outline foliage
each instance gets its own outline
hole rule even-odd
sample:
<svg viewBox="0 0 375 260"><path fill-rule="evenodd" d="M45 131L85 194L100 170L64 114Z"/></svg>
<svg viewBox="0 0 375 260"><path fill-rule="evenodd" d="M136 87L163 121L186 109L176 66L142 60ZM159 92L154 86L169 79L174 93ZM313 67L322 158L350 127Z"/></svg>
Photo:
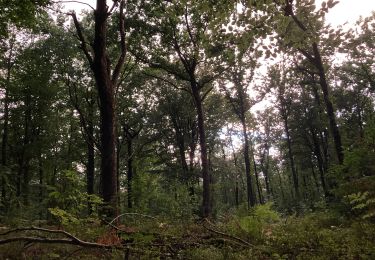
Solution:
<svg viewBox="0 0 375 260"><path fill-rule="evenodd" d="M304 258L325 259L336 259L340 258L353 259L357 258L364 259L371 259L375 253L371 240L371 233L374 232L374 225L357 222L348 223L338 216L333 212L323 212L308 215L303 218L291 218L287 219L286 223L275 228L270 237L270 243L277 255L280 259L289 258L295 258L300 259Z"/></svg>
<svg viewBox="0 0 375 260"><path fill-rule="evenodd" d="M280 221L280 215L275 211L271 208L273 203L269 203L262 205L258 205L248 211L243 204L241 209L238 210L236 215L228 224L229 231L237 235L241 235L246 236L249 241L263 241L266 237L269 230L272 226Z"/></svg>
<svg viewBox="0 0 375 260"><path fill-rule="evenodd" d="M60 174L59 183L53 187L49 187L49 191L50 189L47 205L52 206L48 208L51 215L52 215L57 219L59 223L65 226L72 225L81 225L88 222L97 221L99 216L97 215L99 206L102 205L102 199L96 195L90 194L90 195L83 191L83 181L77 172L65 170ZM92 213L86 218L88 212Z"/></svg>

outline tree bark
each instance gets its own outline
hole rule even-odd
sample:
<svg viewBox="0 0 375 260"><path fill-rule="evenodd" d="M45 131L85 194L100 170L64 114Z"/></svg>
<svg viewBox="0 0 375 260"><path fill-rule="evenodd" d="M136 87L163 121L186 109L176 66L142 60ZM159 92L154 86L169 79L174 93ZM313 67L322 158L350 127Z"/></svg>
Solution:
<svg viewBox="0 0 375 260"><path fill-rule="evenodd" d="M329 89L322 60L318 47L317 43L313 43L313 51L314 55L315 65L318 71L319 77L319 81L323 94L323 98L325 103L331 131L333 136L335 147L336 153L338 160L339 164L343 164L344 156L340 132L336 122L336 118L333 106L331 101L329 97Z"/></svg>
<svg viewBox="0 0 375 260"><path fill-rule="evenodd" d="M93 49L94 49L94 57L92 66L99 95L100 103L101 137L101 168L102 194L104 202L108 205L105 213L108 217L112 217L116 215L117 209L117 189L116 144L115 115L115 105L114 86L111 79L110 72L110 64L106 46L107 36L107 17L108 19L106 0L97 0L97 4L95 12L95 33Z"/></svg>
<svg viewBox="0 0 375 260"><path fill-rule="evenodd" d="M252 156L253 162L254 171L256 179L257 189L259 199L259 203L262 204L264 204L264 200L263 198L261 188L262 190L259 179L259 174L257 168L256 162L255 159L254 152L252 152Z"/></svg>
<svg viewBox="0 0 375 260"><path fill-rule="evenodd" d="M5 170L6 167L8 162L7 157L8 136L9 128L9 88L11 76L11 69L13 65L12 62L13 54L14 42L12 39L10 42L9 51L9 55L7 58L6 67L6 76L4 88L5 93L4 94L4 113L3 117L4 123L3 121L2 143L2 149L1 151L2 155L1 159L1 163ZM5 204L6 200L6 182L4 177L2 177L1 182L2 186L1 193L1 195L2 200Z"/></svg>
<svg viewBox="0 0 375 260"><path fill-rule="evenodd" d="M95 172L95 147L94 134L93 113L93 105L91 102L89 105L89 109L87 127L87 155L86 176L86 187L88 195L92 195L94 194ZM88 208L89 214L91 214L93 209L92 210L92 206L90 202L88 202Z"/></svg>
<svg viewBox="0 0 375 260"><path fill-rule="evenodd" d="M300 198L299 188L298 177L295 167L294 158L293 154L289 128L288 121L286 116L284 116L284 126L285 132L287 139L288 154L290 163L291 173L292 173L293 185L295 193L297 200Z"/></svg>
<svg viewBox="0 0 375 260"><path fill-rule="evenodd" d="M127 151L128 155L127 164L127 181L128 195L127 200L128 198L128 207L130 210L133 206L133 196L132 191L133 173L133 151L132 138L128 138L127 143Z"/></svg>
<svg viewBox="0 0 375 260"><path fill-rule="evenodd" d="M94 41L92 45L92 52L89 48L90 44L87 43L82 30L75 13L71 13L78 37L81 43L81 48L89 63L94 76L99 95L100 105L100 135L101 145L100 149L101 153L101 172L100 176L102 197L106 205L103 209L103 213L109 218L116 216L118 206L117 199L117 187L116 144L116 129L115 125L116 121L115 112L115 89L119 83L119 79L125 61L126 53L126 46L124 24L124 0L116 1L120 3L119 10L119 22L120 44L121 50L117 62L112 70L110 60L107 51L107 34L108 20L110 13L108 9L106 0L97 0L94 15L95 26Z"/></svg>
<svg viewBox="0 0 375 260"><path fill-rule="evenodd" d="M243 115L241 119L242 128L244 139L244 153L245 169L247 185L247 199L248 207L253 207L256 203L255 197L252 185L251 174L251 165L249 151L249 142L248 137L246 123Z"/></svg>
<svg viewBox="0 0 375 260"><path fill-rule="evenodd" d="M320 149L319 141L313 128L310 125L310 130L312 137L314 148L313 152L317 160L320 178L322 187L326 198L329 196L328 189L327 184L326 186L325 175L324 164L322 156Z"/></svg>
<svg viewBox="0 0 375 260"><path fill-rule="evenodd" d="M329 89L323 62L321 56L318 46L318 42L312 42L312 56L308 51L298 48L296 49L311 62L313 66L317 69L319 77L319 83L321 87L328 117L329 118L330 130L331 130L335 146L335 149L339 164L343 164L344 156L340 132L336 122L336 117L334 109L331 101L329 95ZM306 32L308 31L307 27L303 24L295 14L293 8L293 1L286 1L284 8L284 16L290 16L298 27L303 31Z"/></svg>
<svg viewBox="0 0 375 260"><path fill-rule="evenodd" d="M208 167L208 162L207 149L205 128L204 121L204 115L202 102L198 87L197 82L193 81L191 83L191 88L195 104L196 111L198 119L198 131L201 154L202 177L203 179L203 192L202 213L202 217L206 218L211 216L212 212L211 204L210 177L210 173Z"/></svg>

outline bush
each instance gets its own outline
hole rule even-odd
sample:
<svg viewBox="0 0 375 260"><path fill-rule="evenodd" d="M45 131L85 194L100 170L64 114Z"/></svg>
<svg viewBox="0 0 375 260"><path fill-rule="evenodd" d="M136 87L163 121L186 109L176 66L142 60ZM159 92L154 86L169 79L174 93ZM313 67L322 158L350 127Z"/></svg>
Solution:
<svg viewBox="0 0 375 260"><path fill-rule="evenodd" d="M268 234L268 230L272 227L272 225L280 221L280 215L275 211L271 208L273 203L268 203L263 205L259 205L249 210L245 210L243 206L238 209L237 215L233 217L228 224L227 227L230 233L241 236L245 236L249 240L253 241L257 241L264 240Z"/></svg>

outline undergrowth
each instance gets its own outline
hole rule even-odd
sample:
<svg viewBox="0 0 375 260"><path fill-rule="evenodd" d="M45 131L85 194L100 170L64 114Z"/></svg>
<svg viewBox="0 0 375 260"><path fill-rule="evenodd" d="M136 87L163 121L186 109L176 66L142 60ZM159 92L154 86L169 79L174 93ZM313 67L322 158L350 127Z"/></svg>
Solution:
<svg viewBox="0 0 375 260"><path fill-rule="evenodd" d="M0 246L0 254L3 259L125 259L179 259L346 259L375 259L375 247L374 243L375 225L369 219L357 218L350 219L335 211L327 210L312 213L308 213L303 216L282 216L273 209L271 204L264 204L248 210L244 206L219 216L216 220L204 221L183 221L169 220L165 218L150 218L146 216L128 215L121 219L122 224L116 224L122 231L115 230L110 226L97 222L80 222L80 226L73 222L50 227L63 229L86 241L125 246L130 250L110 250L82 248L71 245L56 245L17 243L8 244Z"/></svg>

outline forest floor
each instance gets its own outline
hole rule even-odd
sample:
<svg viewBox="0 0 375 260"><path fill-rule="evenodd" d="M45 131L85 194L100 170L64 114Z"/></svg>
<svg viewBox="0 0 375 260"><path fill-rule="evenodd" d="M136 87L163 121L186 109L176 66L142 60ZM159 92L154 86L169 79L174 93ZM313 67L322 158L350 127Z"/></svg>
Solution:
<svg viewBox="0 0 375 260"><path fill-rule="evenodd" d="M301 217L292 216L280 218L272 213L264 210L249 216L222 216L214 221L205 220L169 222L154 218L140 218L130 221L125 225L94 222L85 224L62 226L53 226L43 225L43 227L31 226L27 228L16 228L2 227L0 231L0 259L205 259L339 259L375 259L375 224L370 222L359 220L347 220L332 212L311 213Z"/></svg>

